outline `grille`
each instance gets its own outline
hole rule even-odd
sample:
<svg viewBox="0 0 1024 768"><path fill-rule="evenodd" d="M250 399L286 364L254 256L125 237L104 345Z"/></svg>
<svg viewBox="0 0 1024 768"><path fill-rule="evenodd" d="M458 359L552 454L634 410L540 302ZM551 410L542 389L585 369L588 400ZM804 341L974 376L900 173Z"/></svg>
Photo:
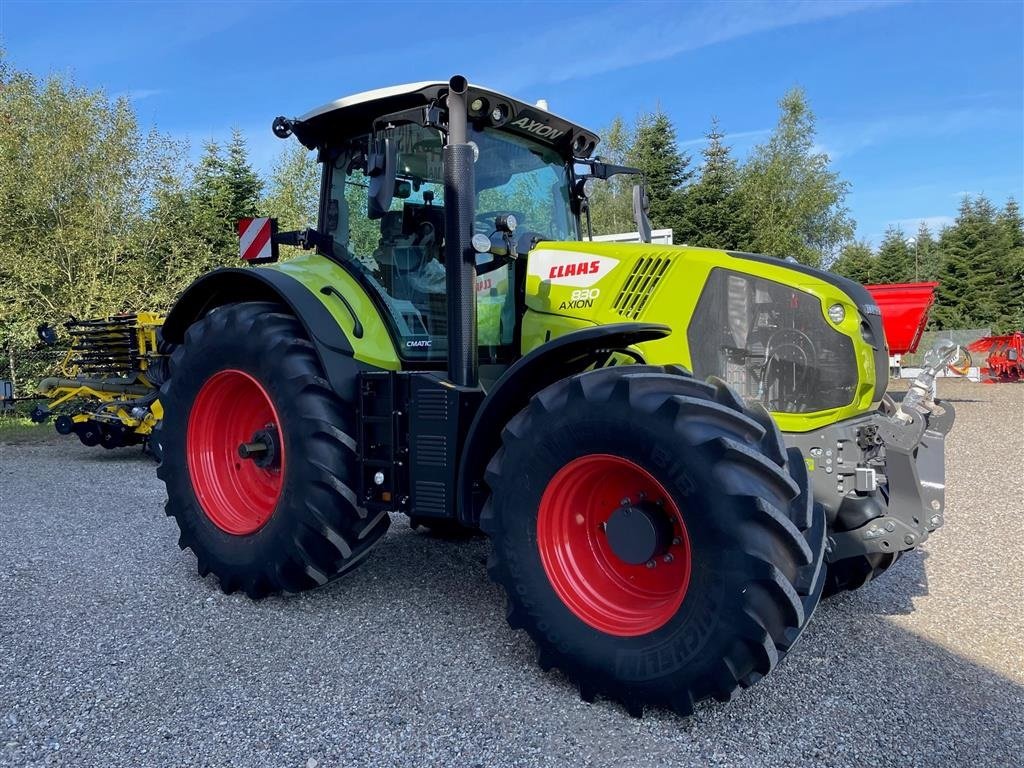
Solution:
<svg viewBox="0 0 1024 768"><path fill-rule="evenodd" d="M613 304L613 308L620 316L630 319L635 319L639 318L661 281L667 274L672 262L668 257L642 257L635 264Z"/></svg>
<svg viewBox="0 0 1024 768"><path fill-rule="evenodd" d="M415 447L416 453L415 457L416 464L437 467L445 467L447 463L447 441L444 435L421 435L417 437Z"/></svg>
<svg viewBox="0 0 1024 768"><path fill-rule="evenodd" d="M442 517L447 514L447 508L446 489L444 483L427 481L416 481L414 488L414 512L425 516Z"/></svg>
<svg viewBox="0 0 1024 768"><path fill-rule="evenodd" d="M446 392L439 390L422 390L417 393L416 404L418 415L421 419L444 421L448 419L448 400Z"/></svg>

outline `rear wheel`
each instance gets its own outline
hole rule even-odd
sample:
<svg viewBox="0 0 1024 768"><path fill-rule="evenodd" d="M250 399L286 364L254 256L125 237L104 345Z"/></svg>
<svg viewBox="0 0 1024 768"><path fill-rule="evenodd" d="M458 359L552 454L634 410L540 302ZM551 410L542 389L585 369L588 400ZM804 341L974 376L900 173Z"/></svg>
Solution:
<svg viewBox="0 0 1024 768"><path fill-rule="evenodd" d="M172 358L172 373L159 395L165 414L153 436L162 456L158 473L168 489L167 515L174 517L181 531L179 545L196 553L200 574L215 573L224 592L243 590L253 598L277 591L297 592L326 583L359 562L388 529L388 514L370 515L358 505L353 487L357 474L353 407L338 396L324 378L320 362L299 321L272 303L243 303L217 310L191 326Z"/></svg>
<svg viewBox="0 0 1024 768"><path fill-rule="evenodd" d="M648 705L668 706L685 715L703 698L729 699L738 688L752 685L771 670L795 643L819 601L824 579L825 517L809 498L803 461L785 451L776 427L765 413L750 411L720 382L698 383L679 369L630 366L583 373L542 390L503 430L503 446L489 466L487 479L493 493L481 517L481 526L493 541L490 575L507 590L509 624L526 630L538 645L541 666L561 668L588 701L601 694L622 701L633 715Z"/></svg>

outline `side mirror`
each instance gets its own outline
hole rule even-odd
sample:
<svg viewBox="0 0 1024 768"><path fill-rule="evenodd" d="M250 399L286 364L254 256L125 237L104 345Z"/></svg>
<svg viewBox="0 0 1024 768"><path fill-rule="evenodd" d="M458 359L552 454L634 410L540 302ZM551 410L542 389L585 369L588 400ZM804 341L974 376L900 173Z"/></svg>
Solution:
<svg viewBox="0 0 1024 768"><path fill-rule="evenodd" d="M367 163L367 173L369 177L368 200L368 219L381 219L390 208L395 191L398 150L398 143L390 137L380 139L375 139Z"/></svg>
<svg viewBox="0 0 1024 768"><path fill-rule="evenodd" d="M643 243L650 243L652 238L652 227L648 216L649 206L649 199L643 185L638 184L632 186L632 203L634 219L636 224L640 239Z"/></svg>

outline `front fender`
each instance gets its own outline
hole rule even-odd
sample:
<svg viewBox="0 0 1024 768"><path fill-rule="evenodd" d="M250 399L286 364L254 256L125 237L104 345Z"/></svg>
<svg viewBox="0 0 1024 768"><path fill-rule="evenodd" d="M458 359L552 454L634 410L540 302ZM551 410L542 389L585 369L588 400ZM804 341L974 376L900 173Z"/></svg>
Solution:
<svg viewBox="0 0 1024 768"><path fill-rule="evenodd" d="M463 525L475 527L486 495L482 480L487 464L501 446L501 429L512 417L526 406L533 395L549 385L604 361L610 352L668 336L671 330L668 326L648 323L622 323L593 327L567 333L534 349L511 366L490 389L470 425L463 448L459 468L457 517Z"/></svg>

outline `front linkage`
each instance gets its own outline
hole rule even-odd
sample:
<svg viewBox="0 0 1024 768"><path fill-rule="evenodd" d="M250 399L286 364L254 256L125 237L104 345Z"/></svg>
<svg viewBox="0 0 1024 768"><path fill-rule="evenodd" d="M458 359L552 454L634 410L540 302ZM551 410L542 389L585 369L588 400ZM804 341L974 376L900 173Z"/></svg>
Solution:
<svg viewBox="0 0 1024 768"><path fill-rule="evenodd" d="M826 589L827 593L856 588L885 570L901 553L921 545L944 522L945 496L944 440L953 425L955 415L951 404L934 400L933 388L936 375L956 353L956 347L941 341L926 355L924 367L900 403L886 395L879 410L806 434L787 434L787 443L804 451L816 499L825 507L830 533L825 554L834 576Z"/></svg>

